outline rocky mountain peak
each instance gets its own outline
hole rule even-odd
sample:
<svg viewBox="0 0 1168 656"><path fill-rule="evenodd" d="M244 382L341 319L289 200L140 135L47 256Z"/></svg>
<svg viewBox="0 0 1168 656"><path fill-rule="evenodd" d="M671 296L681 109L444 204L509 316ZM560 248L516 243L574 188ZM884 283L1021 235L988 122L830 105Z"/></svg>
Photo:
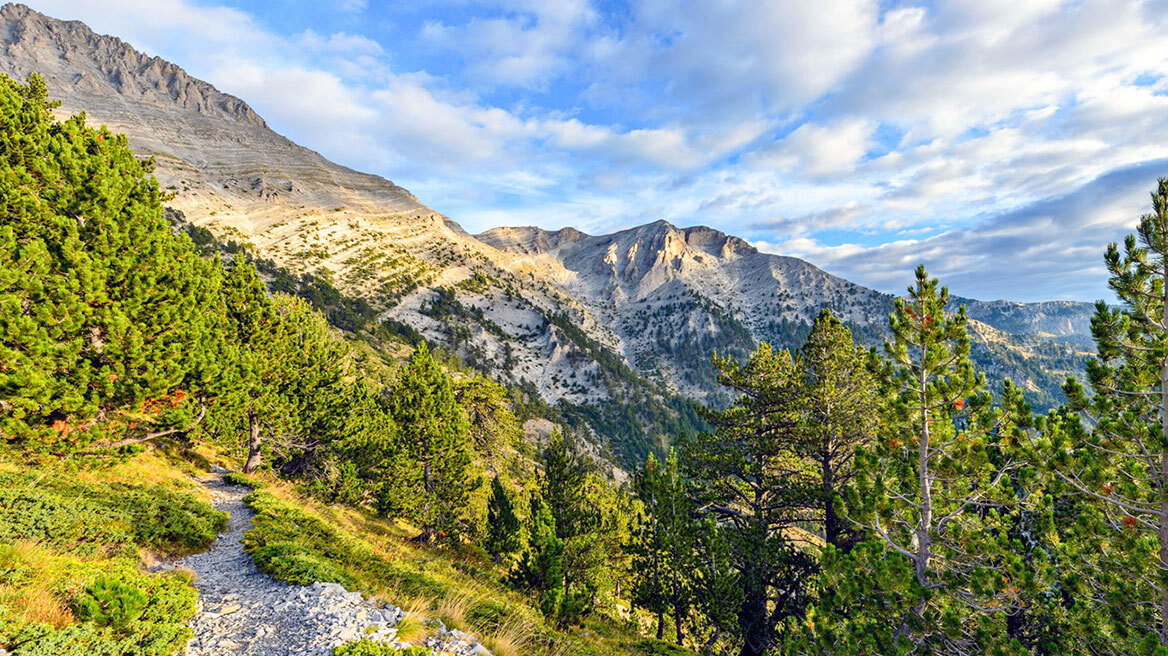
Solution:
<svg viewBox="0 0 1168 656"><path fill-rule="evenodd" d="M0 8L0 47L9 63L9 72L20 78L36 72L46 79L54 97L87 96L119 97L130 101L177 106L202 114L211 115L265 128L265 122L245 102L187 74L181 67L157 57L145 55L117 37L99 35L79 21L63 21L48 17L22 4L7 4Z"/></svg>

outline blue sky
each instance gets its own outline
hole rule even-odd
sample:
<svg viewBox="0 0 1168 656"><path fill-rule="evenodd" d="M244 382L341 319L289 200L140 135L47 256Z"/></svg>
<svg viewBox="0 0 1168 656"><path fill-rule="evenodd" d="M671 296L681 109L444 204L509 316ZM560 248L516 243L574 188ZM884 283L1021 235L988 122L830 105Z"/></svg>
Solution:
<svg viewBox="0 0 1168 656"><path fill-rule="evenodd" d="M1092 300L1108 296L1101 260L1104 247L1133 228L1157 176L1168 176L1168 0L975 0L934 3L846 0L749 2L729 0L492 0L385 1L33 0L28 4L54 17L79 20L171 61L249 102L274 129L338 162L390 178L474 233L498 225L570 226L599 234L663 218L681 226L704 224L738 235L769 252L799 256L843 277L886 291L903 289L917 263L924 263L958 294L983 298Z"/></svg>

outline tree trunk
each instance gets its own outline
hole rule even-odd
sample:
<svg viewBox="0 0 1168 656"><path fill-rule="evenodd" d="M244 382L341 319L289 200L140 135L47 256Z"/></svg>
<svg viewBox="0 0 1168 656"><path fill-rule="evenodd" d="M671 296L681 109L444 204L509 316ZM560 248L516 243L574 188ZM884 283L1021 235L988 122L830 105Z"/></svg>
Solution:
<svg viewBox="0 0 1168 656"><path fill-rule="evenodd" d="M1158 580L1161 591L1159 609L1160 618L1159 635L1160 646L1168 646L1168 583L1168 524L1168 491L1163 487L1168 481L1168 451L1160 455L1160 480L1161 484L1159 492L1161 499L1160 510L1158 518L1158 539L1159 545ZM1168 434L1168 413L1165 413L1164 431Z"/></svg>
<svg viewBox="0 0 1168 656"><path fill-rule="evenodd" d="M250 431L248 456L243 469L244 473L252 473L262 465L262 451L261 426L257 417L253 415L249 415L249 431Z"/></svg>
<svg viewBox="0 0 1168 656"><path fill-rule="evenodd" d="M664 610L660 607L657 612L657 620L656 639L659 641L663 640L664 632Z"/></svg>
<svg viewBox="0 0 1168 656"><path fill-rule="evenodd" d="M739 612L739 624L742 631L743 643L739 656L763 656L769 648L772 637L768 621L769 614L767 606L767 593L753 572L744 572L745 596Z"/></svg>
<svg viewBox="0 0 1168 656"><path fill-rule="evenodd" d="M921 516L917 531L917 549L914 563L918 580L922 586L928 586L928 569L931 553L931 532L932 514L931 477L929 473L929 447L930 435L928 409L927 382L928 375L924 364L927 360L927 347L921 346L921 370L920 387L918 391L921 410L921 419L922 431L918 451L918 471L921 499Z"/></svg>
<svg viewBox="0 0 1168 656"><path fill-rule="evenodd" d="M1161 452L1160 457L1159 494L1161 503L1158 519L1159 565L1159 583L1161 590L1159 611L1160 615L1159 640L1161 646L1168 646L1168 452ZM1168 438L1168 360L1163 360L1161 366L1161 429L1163 437ZM1165 326L1168 326L1168 289L1165 289L1165 295L1162 320Z"/></svg>
<svg viewBox="0 0 1168 656"><path fill-rule="evenodd" d="M822 454L821 476L822 480L822 493L824 497L824 509L825 513L824 526L826 543L838 548L842 548L841 541L842 526L840 518L834 502L834 473L831 458L831 444L826 444Z"/></svg>
<svg viewBox="0 0 1168 656"><path fill-rule="evenodd" d="M680 604L676 604L674 610L676 643L679 647L684 645L684 626L685 614Z"/></svg>

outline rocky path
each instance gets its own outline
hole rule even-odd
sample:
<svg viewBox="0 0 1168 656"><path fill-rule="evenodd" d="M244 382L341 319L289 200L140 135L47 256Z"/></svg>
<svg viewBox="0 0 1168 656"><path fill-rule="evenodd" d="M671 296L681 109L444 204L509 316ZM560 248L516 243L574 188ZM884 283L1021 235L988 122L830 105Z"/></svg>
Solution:
<svg viewBox="0 0 1168 656"><path fill-rule="evenodd" d="M380 606L336 584L316 583L309 586L294 586L276 580L257 570L249 555L242 551L242 536L251 526L252 513L241 500L250 491L242 486L229 485L217 478L203 482L210 489L214 506L230 514L228 527L207 551L179 561L175 565L195 571L201 607L191 625L195 634L186 651L187 656L325 656L337 645L362 638L392 643L396 636L395 625L405 614L397 608Z"/></svg>

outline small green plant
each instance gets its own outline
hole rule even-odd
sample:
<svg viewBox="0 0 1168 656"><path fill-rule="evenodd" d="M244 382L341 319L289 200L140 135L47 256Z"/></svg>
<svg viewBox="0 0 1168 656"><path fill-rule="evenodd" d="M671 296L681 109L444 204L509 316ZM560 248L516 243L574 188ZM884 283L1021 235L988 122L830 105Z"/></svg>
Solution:
<svg viewBox="0 0 1168 656"><path fill-rule="evenodd" d="M147 604L148 598L144 593L136 588L117 581L105 579L98 579L75 598L76 613L79 619L103 627L108 627L119 632L127 629L131 623L141 617Z"/></svg>
<svg viewBox="0 0 1168 656"><path fill-rule="evenodd" d="M431 652L424 647L412 646L401 651L393 645L375 642L367 639L341 645L333 649L332 656L428 656Z"/></svg>
<svg viewBox="0 0 1168 656"><path fill-rule="evenodd" d="M275 542L255 550L252 555L258 568L276 578L297 585L306 585L316 582L331 582L349 586L350 581L340 568L304 547L291 542Z"/></svg>
<svg viewBox="0 0 1168 656"><path fill-rule="evenodd" d="M229 472L222 477L225 483L244 486L254 490L264 487L263 483L241 473L235 472Z"/></svg>

